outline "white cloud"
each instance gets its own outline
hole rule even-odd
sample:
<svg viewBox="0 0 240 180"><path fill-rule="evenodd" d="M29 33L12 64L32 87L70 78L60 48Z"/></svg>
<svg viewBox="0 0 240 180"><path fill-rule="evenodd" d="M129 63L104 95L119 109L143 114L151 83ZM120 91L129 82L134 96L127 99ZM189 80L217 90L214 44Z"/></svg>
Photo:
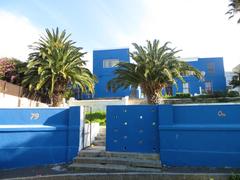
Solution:
<svg viewBox="0 0 240 180"><path fill-rule="evenodd" d="M0 10L0 24L1 22L0 31L0 57L14 57L19 59L23 61L27 61L26 60L30 51L28 47L30 45L34 42L35 42L39 39L40 31L33 25L31 23L26 17L13 14L9 12Z"/></svg>
<svg viewBox="0 0 240 180"><path fill-rule="evenodd" d="M27 60L28 56L31 51L28 46L33 44L34 42L38 41L39 38L42 33L39 29L32 24L31 23L29 19L23 16L16 15L12 13L5 11L0 10L0 21L1 25L0 30L0 58L3 57L12 57L25 61ZM85 55L84 59L88 61L86 67L92 70L92 63L91 58L92 60L92 55L91 51L87 51L91 53L89 53Z"/></svg>
<svg viewBox="0 0 240 180"><path fill-rule="evenodd" d="M179 54L183 57L223 57L224 59L225 70L229 71L235 66L240 63L240 38L239 34L240 30L240 25L236 23L236 19L229 20L225 13L228 9L228 1L224 0L204 0L200 1L186 0L143 0L145 9L142 15L141 21L137 27L135 27L131 35L120 33L116 34L120 46L134 42L145 44L145 40L159 39L163 43L167 41L171 41L173 47L184 50Z"/></svg>

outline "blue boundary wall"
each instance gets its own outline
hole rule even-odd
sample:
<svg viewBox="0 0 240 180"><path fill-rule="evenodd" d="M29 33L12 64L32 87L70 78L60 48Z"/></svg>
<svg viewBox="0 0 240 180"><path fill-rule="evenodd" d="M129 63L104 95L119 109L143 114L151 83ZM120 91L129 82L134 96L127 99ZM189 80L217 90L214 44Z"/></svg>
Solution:
<svg viewBox="0 0 240 180"><path fill-rule="evenodd" d="M0 111L0 169L5 169L41 165L53 164L70 162L77 155L81 145L80 140L80 121L81 107L71 107L69 108L10 108L1 108Z"/></svg>
<svg viewBox="0 0 240 180"><path fill-rule="evenodd" d="M163 164L171 166L189 166L187 165L196 166L221 167L240 167L240 104L215 104L209 105L177 105L159 106L159 121L160 143L160 156Z"/></svg>
<svg viewBox="0 0 240 180"><path fill-rule="evenodd" d="M180 105L136 106L109 106L107 109L107 151L155 153L159 151L161 163L167 166L188 166L211 167L240 167L240 104L200 104L196 105ZM152 124L157 123L157 128ZM124 125L126 121L128 125Z"/></svg>

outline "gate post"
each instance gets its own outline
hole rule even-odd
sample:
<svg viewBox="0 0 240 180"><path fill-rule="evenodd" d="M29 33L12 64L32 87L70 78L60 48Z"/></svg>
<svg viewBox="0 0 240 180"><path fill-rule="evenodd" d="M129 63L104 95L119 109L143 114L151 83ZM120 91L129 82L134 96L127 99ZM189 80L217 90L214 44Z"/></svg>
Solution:
<svg viewBox="0 0 240 180"><path fill-rule="evenodd" d="M67 134L68 142L67 159L67 161L71 161L73 158L77 156L79 149L81 146L80 139L81 141L80 133L81 133L82 119L81 115L82 111L82 108L78 106L71 106L73 107L69 107L69 111L68 128Z"/></svg>

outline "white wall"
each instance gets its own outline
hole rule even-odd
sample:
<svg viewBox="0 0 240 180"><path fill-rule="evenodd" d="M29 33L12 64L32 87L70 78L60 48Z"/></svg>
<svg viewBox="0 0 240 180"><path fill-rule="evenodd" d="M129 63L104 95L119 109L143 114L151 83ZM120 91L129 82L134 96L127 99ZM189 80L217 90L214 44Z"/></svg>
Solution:
<svg viewBox="0 0 240 180"><path fill-rule="evenodd" d="M3 93L0 93L0 107L48 107L48 105L40 102L35 101L25 98L23 98Z"/></svg>
<svg viewBox="0 0 240 180"><path fill-rule="evenodd" d="M97 135L98 135L100 128L100 127L99 123L91 123L91 127L90 124L85 124L84 127L84 146L82 147L86 147L90 146L90 145L94 140ZM90 137L90 133L91 135L91 140Z"/></svg>
<svg viewBox="0 0 240 180"><path fill-rule="evenodd" d="M125 97L121 99L112 99L96 100L98 99L90 100L79 100L71 99L68 101L68 105L71 106L85 106L90 107L92 108L92 112L101 111L106 111L106 106L109 105L127 105L128 103L128 97Z"/></svg>
<svg viewBox="0 0 240 180"><path fill-rule="evenodd" d="M240 94L240 87L237 87L231 90L235 91L238 91Z"/></svg>

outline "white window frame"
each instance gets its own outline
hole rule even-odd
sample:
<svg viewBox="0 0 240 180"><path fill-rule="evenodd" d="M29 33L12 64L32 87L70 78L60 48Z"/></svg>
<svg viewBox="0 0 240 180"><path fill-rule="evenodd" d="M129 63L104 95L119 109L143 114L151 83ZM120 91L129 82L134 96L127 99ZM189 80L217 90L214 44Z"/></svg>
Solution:
<svg viewBox="0 0 240 180"><path fill-rule="evenodd" d="M210 93L212 93L213 89L212 82L210 81L206 81L205 84L205 92Z"/></svg>
<svg viewBox="0 0 240 180"><path fill-rule="evenodd" d="M187 83L183 83L183 93L189 93L189 83L185 82Z"/></svg>
<svg viewBox="0 0 240 180"><path fill-rule="evenodd" d="M111 68L116 66L120 61L119 59L104 59L103 62L103 68Z"/></svg>

